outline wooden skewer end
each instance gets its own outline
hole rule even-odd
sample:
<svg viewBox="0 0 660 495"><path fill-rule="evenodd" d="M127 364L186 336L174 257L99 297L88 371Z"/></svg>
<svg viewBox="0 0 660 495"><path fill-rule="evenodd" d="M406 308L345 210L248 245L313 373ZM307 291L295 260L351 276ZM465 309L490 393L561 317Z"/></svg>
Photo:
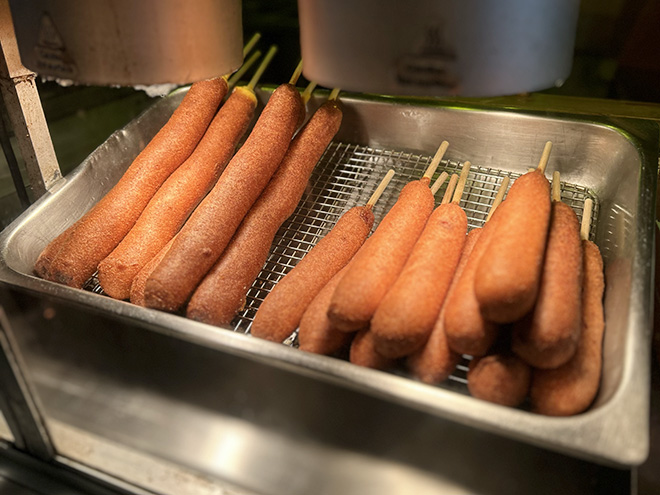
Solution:
<svg viewBox="0 0 660 495"><path fill-rule="evenodd" d="M381 182L368 201L365 206L371 209L376 203L390 182L395 173L394 169L390 169L382 180Z"/></svg>

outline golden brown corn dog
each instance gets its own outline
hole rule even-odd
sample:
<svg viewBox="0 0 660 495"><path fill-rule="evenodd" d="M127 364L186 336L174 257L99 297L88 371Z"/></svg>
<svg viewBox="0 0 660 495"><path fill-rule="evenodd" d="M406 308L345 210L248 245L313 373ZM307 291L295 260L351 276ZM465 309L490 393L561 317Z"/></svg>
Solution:
<svg viewBox="0 0 660 495"><path fill-rule="evenodd" d="M239 309L244 305L247 292L265 263L276 233L284 221L292 214L301 198L314 167L341 125L342 113L337 100L331 100L321 106L294 139L277 171L263 193L251 209L219 260L204 278L193 294L187 308L187 317L215 325L229 324Z"/></svg>
<svg viewBox="0 0 660 495"><path fill-rule="evenodd" d="M99 263L117 246L131 228L154 194L171 173L179 167L191 154L202 137L227 91L227 84L224 78L195 82L169 120L136 158L118 182L98 203L67 231L60 235L69 237L52 261L38 260L37 264L43 273L50 273L51 280L74 287L80 288L95 272Z"/></svg>
<svg viewBox="0 0 660 495"><path fill-rule="evenodd" d="M516 324L513 331L512 349L522 359L535 368L547 369L556 368L567 362L575 352L581 329L582 249L577 216L571 207L559 201L553 201L549 233L538 298L531 314Z"/></svg>
<svg viewBox="0 0 660 495"><path fill-rule="evenodd" d="M275 90L245 143L234 156L211 191L192 214L180 231L170 249L148 279L145 288L145 302L148 307L174 312L183 306L202 279L219 258L246 214L266 186L285 154L304 107L298 90L292 84L282 84Z"/></svg>
<svg viewBox="0 0 660 495"><path fill-rule="evenodd" d="M348 263L365 241L373 225L374 217L370 207L360 206L351 209L342 216L330 232L282 279L266 297L259 308L252 324L251 332L254 336L277 342L281 342L286 338L298 327L301 318L311 301L338 271Z"/></svg>
<svg viewBox="0 0 660 495"><path fill-rule="evenodd" d="M349 359L351 363L361 366L380 370L384 370L391 367L395 364L396 360L382 356L375 348L373 335L367 328L357 332L351 344Z"/></svg>
<svg viewBox="0 0 660 495"><path fill-rule="evenodd" d="M424 178L408 183L402 190L396 203L382 220L375 232L367 241L342 279L333 295L328 314L333 324L342 331L355 331L368 325L379 304L398 276L434 207L434 199L429 187L429 179Z"/></svg>
<svg viewBox="0 0 660 495"><path fill-rule="evenodd" d="M488 250L482 257L477 270L474 288L481 312L488 320L499 323L514 322L526 315L533 307L539 288L550 215L550 197L549 182L539 169L519 177L511 187L506 200L498 211L499 220L497 229L492 236Z"/></svg>
<svg viewBox="0 0 660 495"><path fill-rule="evenodd" d="M515 407L521 404L527 395L530 385L532 370L526 363L513 354L493 354L480 358L474 358L470 363L467 378L469 391L473 397L506 406Z"/></svg>
<svg viewBox="0 0 660 495"><path fill-rule="evenodd" d="M383 298L373 316L370 327L377 351L384 356L392 358L399 358L410 354L423 346L432 331L454 274L466 239L467 217L462 208L453 203L439 205L430 216L423 230L396 280Z"/></svg>
<svg viewBox="0 0 660 495"><path fill-rule="evenodd" d="M327 311L334 292L350 263L335 274L332 278L313 299L305 311L300 321L298 337L299 349L318 354L331 355L338 351L351 340L352 334L340 331L333 327L327 315Z"/></svg>
<svg viewBox="0 0 660 495"><path fill-rule="evenodd" d="M450 348L445 331L445 315L447 303L461 276L473 249L481 233L482 228L476 228L469 232L465 241L461 256L434 327L428 340L422 348L409 356L406 361L408 367L412 374L424 383L436 384L446 380L453 371L460 360L460 355Z"/></svg>
<svg viewBox="0 0 660 495"><path fill-rule="evenodd" d="M499 218L499 212L509 200L508 198L498 209L491 220L483 227L467 261L462 273L450 295L447 299L444 317L445 332L449 345L456 353L477 356L481 356L487 353L497 337L497 326L491 322L485 320L479 309L479 305L475 295L475 276L480 262L488 251L491 238Z"/></svg>
<svg viewBox="0 0 660 495"><path fill-rule="evenodd" d="M542 414L560 416L577 414L587 409L596 396L600 382L602 366L602 345L604 329L603 294L605 285L603 271L603 262L598 248L592 241L582 240L584 257L582 303L582 331L575 354L570 361L557 369L549 370L534 370L530 394L533 410Z"/></svg>
<svg viewBox="0 0 660 495"><path fill-rule="evenodd" d="M114 298L128 299L133 279L144 265L151 259L171 240L194 209L215 183L234 153L236 147L253 117L257 102L254 92L246 87L237 87L219 110L193 153L164 183L149 202L133 227L115 249L98 265L98 280L105 293Z"/></svg>

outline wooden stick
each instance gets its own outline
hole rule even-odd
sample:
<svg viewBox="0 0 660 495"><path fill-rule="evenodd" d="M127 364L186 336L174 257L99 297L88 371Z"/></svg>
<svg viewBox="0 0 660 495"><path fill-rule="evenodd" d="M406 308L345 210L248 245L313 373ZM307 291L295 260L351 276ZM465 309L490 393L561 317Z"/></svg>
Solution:
<svg viewBox="0 0 660 495"><path fill-rule="evenodd" d="M544 147L543 153L538 165L537 169L544 173L547 165L552 147L552 143L551 141L547 141Z"/></svg>
<svg viewBox="0 0 660 495"><path fill-rule="evenodd" d="M459 180L459 176L456 174L452 174L451 178L441 202L441 204L446 204L450 202L453 193Z"/></svg>
<svg viewBox="0 0 660 495"><path fill-rule="evenodd" d="M580 232L581 239L588 240L590 232L592 215L593 213L593 201L591 198L587 198L584 204L583 213Z"/></svg>
<svg viewBox="0 0 660 495"><path fill-rule="evenodd" d="M295 86L302 72L303 63L302 59L301 59L290 79L288 83Z"/></svg>
<svg viewBox="0 0 660 495"><path fill-rule="evenodd" d="M261 51L257 50L251 55L235 73L227 80L229 89L233 88L237 84L240 79L249 69L256 61L261 55Z"/></svg>
<svg viewBox="0 0 660 495"><path fill-rule="evenodd" d="M459 181L453 196L452 203L459 204L465 187L471 164L468 160L464 164L461 172Z"/></svg>
<svg viewBox="0 0 660 495"><path fill-rule="evenodd" d="M340 88L334 88L331 92L328 98L328 100L336 100L341 90Z"/></svg>
<svg viewBox="0 0 660 495"><path fill-rule="evenodd" d="M443 141L437 150L430 164L424 173L423 178L427 178L430 180L440 163L449 145L448 141Z"/></svg>
<svg viewBox="0 0 660 495"><path fill-rule="evenodd" d="M510 177L506 176L503 180L499 188L495 198L487 216L486 221L487 222L489 221L495 211L501 203L503 199L507 189L510 181Z"/></svg>
<svg viewBox="0 0 660 495"><path fill-rule="evenodd" d="M368 208L373 208L373 207L379 199L382 194L390 182L395 173L393 169L390 169L382 180L381 182L368 201L365 206Z"/></svg>
<svg viewBox="0 0 660 495"><path fill-rule="evenodd" d="M243 57L247 56L254 47L261 37L261 33L260 32L256 32L251 38L244 46L243 51Z"/></svg>
<svg viewBox="0 0 660 495"><path fill-rule="evenodd" d="M311 80L301 95L301 99L302 99L304 105L306 105L311 97L312 93L314 89L317 85L317 83Z"/></svg>
<svg viewBox="0 0 660 495"><path fill-rule="evenodd" d="M264 58L255 72L252 78L248 83L247 88L253 91L262 75L271 61L277 51L277 45L272 45L269 49Z"/></svg>
<svg viewBox="0 0 660 495"><path fill-rule="evenodd" d="M553 171L552 192L552 200L554 201L561 202L561 193L560 172L558 171Z"/></svg>
<svg viewBox="0 0 660 495"><path fill-rule="evenodd" d="M448 173L443 171L436 180L434 184L432 185L431 190L432 194L435 195L449 176L449 174Z"/></svg>

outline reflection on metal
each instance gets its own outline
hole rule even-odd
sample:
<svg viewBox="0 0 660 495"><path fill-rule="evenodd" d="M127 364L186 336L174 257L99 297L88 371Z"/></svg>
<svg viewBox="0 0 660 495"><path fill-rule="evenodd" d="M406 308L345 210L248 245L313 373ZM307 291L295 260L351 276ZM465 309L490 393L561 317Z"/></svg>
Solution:
<svg viewBox="0 0 660 495"><path fill-rule="evenodd" d="M35 74L24 67L21 63L16 42L12 20L7 0L0 0L0 42L2 55L0 59L0 90L22 155L25 162L29 182L35 199L41 196L57 181L62 178L35 83Z"/></svg>
<svg viewBox="0 0 660 495"><path fill-rule="evenodd" d="M0 406L14 438L15 446L45 460L52 459L54 451L40 411L37 401L25 372L25 366L13 337L9 321L3 307L0 307L0 345L2 352L0 356Z"/></svg>

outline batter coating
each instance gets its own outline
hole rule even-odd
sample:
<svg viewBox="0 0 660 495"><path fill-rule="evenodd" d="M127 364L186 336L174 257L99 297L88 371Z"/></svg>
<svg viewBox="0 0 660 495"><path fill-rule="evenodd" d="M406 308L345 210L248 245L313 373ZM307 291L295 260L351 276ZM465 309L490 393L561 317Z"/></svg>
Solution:
<svg viewBox="0 0 660 495"><path fill-rule="evenodd" d="M509 354L493 354L480 358L475 358L470 362L468 374L468 389L473 397L509 407L516 407L523 402L529 390L531 378L531 368L516 356Z"/></svg>
<svg viewBox="0 0 660 495"><path fill-rule="evenodd" d="M295 137L272 180L246 216L223 254L194 292L187 307L187 317L214 325L228 325L245 302L247 292L265 263L273 240L282 223L294 212L304 192L313 169L341 125L342 113L338 101L332 100L323 104Z"/></svg>
<svg viewBox="0 0 660 495"><path fill-rule="evenodd" d="M436 384L446 380L456 367L460 360L461 356L450 348L445 331L445 315L447 303L459 280L464 270L471 253L481 233L482 228L477 228L470 231L464 244L460 259L440 312L428 341L422 348L409 356L406 361L408 368L415 377L425 383Z"/></svg>
<svg viewBox="0 0 660 495"><path fill-rule="evenodd" d="M540 283L550 215L550 183L539 169L519 177L513 184L506 199L498 210L499 222L487 252L482 258L477 270L474 288L481 311L486 319L498 323L509 323L519 320L531 310L536 300Z"/></svg>
<svg viewBox="0 0 660 495"><path fill-rule="evenodd" d="M359 331L353 339L350 350L350 362L357 365L374 369L383 370L390 368L397 362L393 359L387 358L378 353L375 348L373 335L368 328Z"/></svg>
<svg viewBox="0 0 660 495"><path fill-rule="evenodd" d="M578 218L571 207L559 201L553 201L550 228L538 298L532 313L514 326L512 349L516 354L533 367L544 369L556 368L567 362L575 352L581 329L582 312L581 307L582 281L582 248Z"/></svg>
<svg viewBox="0 0 660 495"><path fill-rule="evenodd" d="M133 279L145 264L157 254L176 234L190 214L212 187L233 155L238 142L244 134L253 116L257 101L253 92L245 87L237 87L218 112L193 153L165 182L149 202L135 224L118 246L98 266L98 279L105 293L116 299L128 299Z"/></svg>
<svg viewBox="0 0 660 495"><path fill-rule="evenodd" d="M449 203L438 206L430 217L397 279L380 303L371 321L371 330L378 352L386 357L397 358L408 355L424 346L437 320L462 252L466 237L467 225L467 215L457 204Z"/></svg>
<svg viewBox="0 0 660 495"><path fill-rule="evenodd" d="M180 231L170 249L148 279L145 288L145 300L147 307L174 312L184 306L195 289L222 254L244 217L266 186L285 154L304 108L300 95L295 87L289 84L282 84L275 90L245 143L234 156L213 188L192 214Z"/></svg>
<svg viewBox="0 0 660 495"><path fill-rule="evenodd" d="M264 300L258 310L251 328L251 335L280 343L298 327L303 314L313 299L338 271L348 263L365 241L373 225L374 217L370 208L363 206L352 208L341 217L333 229L281 280L277 284Z"/></svg>
<svg viewBox="0 0 660 495"><path fill-rule="evenodd" d="M191 154L202 137L227 91L227 84L223 77L194 83L169 120L131 164L117 184L70 229L69 239L50 263L38 260L37 263L43 273L50 273L50 280L79 288L94 274L98 265L119 243L133 226L149 201L163 183Z"/></svg>
<svg viewBox="0 0 660 495"><path fill-rule="evenodd" d="M367 241L356 257L350 268L340 282L333 296L328 313L330 319L335 327L343 331L355 331L368 325L379 304L402 270L404 265L434 208L434 199L429 187L429 179L424 178L407 184L402 190L396 203L382 220L374 233Z"/></svg>
<svg viewBox="0 0 660 495"><path fill-rule="evenodd" d="M566 416L580 413L587 409L596 397L600 384L602 368L602 346L604 331L603 295L605 284L603 270L603 262L598 248L592 241L582 240L584 257L582 303L582 331L575 355L564 366L551 370L534 370L530 394L533 410L541 414L560 416Z"/></svg>
<svg viewBox="0 0 660 495"><path fill-rule="evenodd" d="M333 327L327 315L328 308L334 292L350 263L337 273L333 277L314 298L305 311L300 321L298 337L299 349L318 354L331 355L343 348L351 339L351 334L340 331Z"/></svg>
<svg viewBox="0 0 660 495"><path fill-rule="evenodd" d="M444 318L445 332L450 346L456 353L477 356L485 355L494 343L498 333L498 326L484 319L480 311L479 305L475 295L475 276L480 262L489 248L490 240L499 218L499 213L508 200L508 198L497 210L490 221L483 227L467 261L464 270L447 300Z"/></svg>

